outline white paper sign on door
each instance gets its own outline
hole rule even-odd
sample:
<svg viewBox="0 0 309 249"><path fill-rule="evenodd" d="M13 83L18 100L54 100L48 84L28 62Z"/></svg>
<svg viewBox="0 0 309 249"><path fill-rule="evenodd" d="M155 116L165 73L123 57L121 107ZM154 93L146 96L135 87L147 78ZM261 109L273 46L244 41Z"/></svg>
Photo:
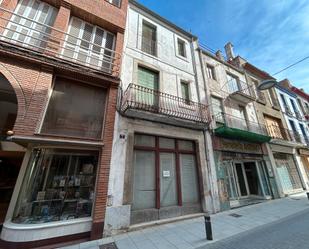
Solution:
<svg viewBox="0 0 309 249"><path fill-rule="evenodd" d="M163 171L163 177L170 177L171 173L170 175L170 171Z"/></svg>

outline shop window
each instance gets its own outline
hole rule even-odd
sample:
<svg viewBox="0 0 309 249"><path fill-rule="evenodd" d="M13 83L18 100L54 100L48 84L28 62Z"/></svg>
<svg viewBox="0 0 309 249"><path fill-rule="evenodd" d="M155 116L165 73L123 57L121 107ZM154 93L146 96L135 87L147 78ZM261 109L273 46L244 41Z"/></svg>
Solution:
<svg viewBox="0 0 309 249"><path fill-rule="evenodd" d="M142 135L135 135L134 158L133 200L132 210L140 210L152 208L160 209L162 207L181 206L187 203L195 204L199 202L198 175L195 154L195 147L193 141L181 140L170 138Z"/></svg>
<svg viewBox="0 0 309 249"><path fill-rule="evenodd" d="M12 16L10 21L5 30L4 35L4 39L12 42L21 44L25 46L31 47L33 49L43 49L46 47L51 31L51 26L53 26L55 20L57 15L57 9L43 2L36 0L21 0L18 4Z"/></svg>
<svg viewBox="0 0 309 249"><path fill-rule="evenodd" d="M41 132L42 133L75 137L89 138L94 139L101 139L102 128L105 109L106 91L105 89L60 78L56 78L55 84L48 106Z"/></svg>
<svg viewBox="0 0 309 249"><path fill-rule="evenodd" d="M28 224L37 224L58 221L64 221L77 218L90 217L92 213L92 209L94 198L97 166L98 160L98 153L94 152L89 152L60 149L34 149L32 153L19 195L18 201L14 213L12 221L15 223Z"/></svg>
<svg viewBox="0 0 309 249"><path fill-rule="evenodd" d="M62 57L65 59L69 59L81 64L100 69L106 72L110 73L112 69L114 58L115 35L99 27L86 22L78 18L72 17L70 23L69 28L65 40L64 48L62 52Z"/></svg>

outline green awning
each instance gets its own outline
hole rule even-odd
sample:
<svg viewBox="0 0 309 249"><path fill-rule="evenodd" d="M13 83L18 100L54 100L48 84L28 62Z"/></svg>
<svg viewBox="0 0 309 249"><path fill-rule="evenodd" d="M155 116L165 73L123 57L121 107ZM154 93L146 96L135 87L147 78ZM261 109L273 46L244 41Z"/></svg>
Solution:
<svg viewBox="0 0 309 249"><path fill-rule="evenodd" d="M268 142L272 139L271 138L270 136L263 135L248 131L242 130L235 128L231 128L226 126L222 126L215 129L215 135L221 137L232 139L245 141L259 143L263 143Z"/></svg>

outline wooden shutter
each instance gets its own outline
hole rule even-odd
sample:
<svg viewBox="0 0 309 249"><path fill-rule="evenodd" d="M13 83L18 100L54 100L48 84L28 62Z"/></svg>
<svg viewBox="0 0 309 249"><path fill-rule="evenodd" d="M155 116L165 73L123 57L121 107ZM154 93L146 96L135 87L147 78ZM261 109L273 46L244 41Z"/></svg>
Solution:
<svg viewBox="0 0 309 249"><path fill-rule="evenodd" d="M156 57L156 28L154 27L150 24L144 22L143 24L142 35L142 51L143 51L152 55L155 55Z"/></svg>

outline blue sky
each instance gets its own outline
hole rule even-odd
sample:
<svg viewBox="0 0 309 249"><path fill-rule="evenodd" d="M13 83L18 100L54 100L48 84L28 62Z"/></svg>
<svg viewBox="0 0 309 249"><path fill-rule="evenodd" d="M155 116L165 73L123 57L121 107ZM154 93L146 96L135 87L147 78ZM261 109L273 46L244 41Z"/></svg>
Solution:
<svg viewBox="0 0 309 249"><path fill-rule="evenodd" d="M229 41L233 42L235 55L240 55L258 67L272 74L301 59L309 55L309 0L193 0L189 1L185 0L139 0L139 2L186 30L191 32L199 37L201 43L205 44L215 50L219 50L224 51L224 45ZM279 80L287 78L296 86L305 89L309 94L309 59L286 71L275 76Z"/></svg>

